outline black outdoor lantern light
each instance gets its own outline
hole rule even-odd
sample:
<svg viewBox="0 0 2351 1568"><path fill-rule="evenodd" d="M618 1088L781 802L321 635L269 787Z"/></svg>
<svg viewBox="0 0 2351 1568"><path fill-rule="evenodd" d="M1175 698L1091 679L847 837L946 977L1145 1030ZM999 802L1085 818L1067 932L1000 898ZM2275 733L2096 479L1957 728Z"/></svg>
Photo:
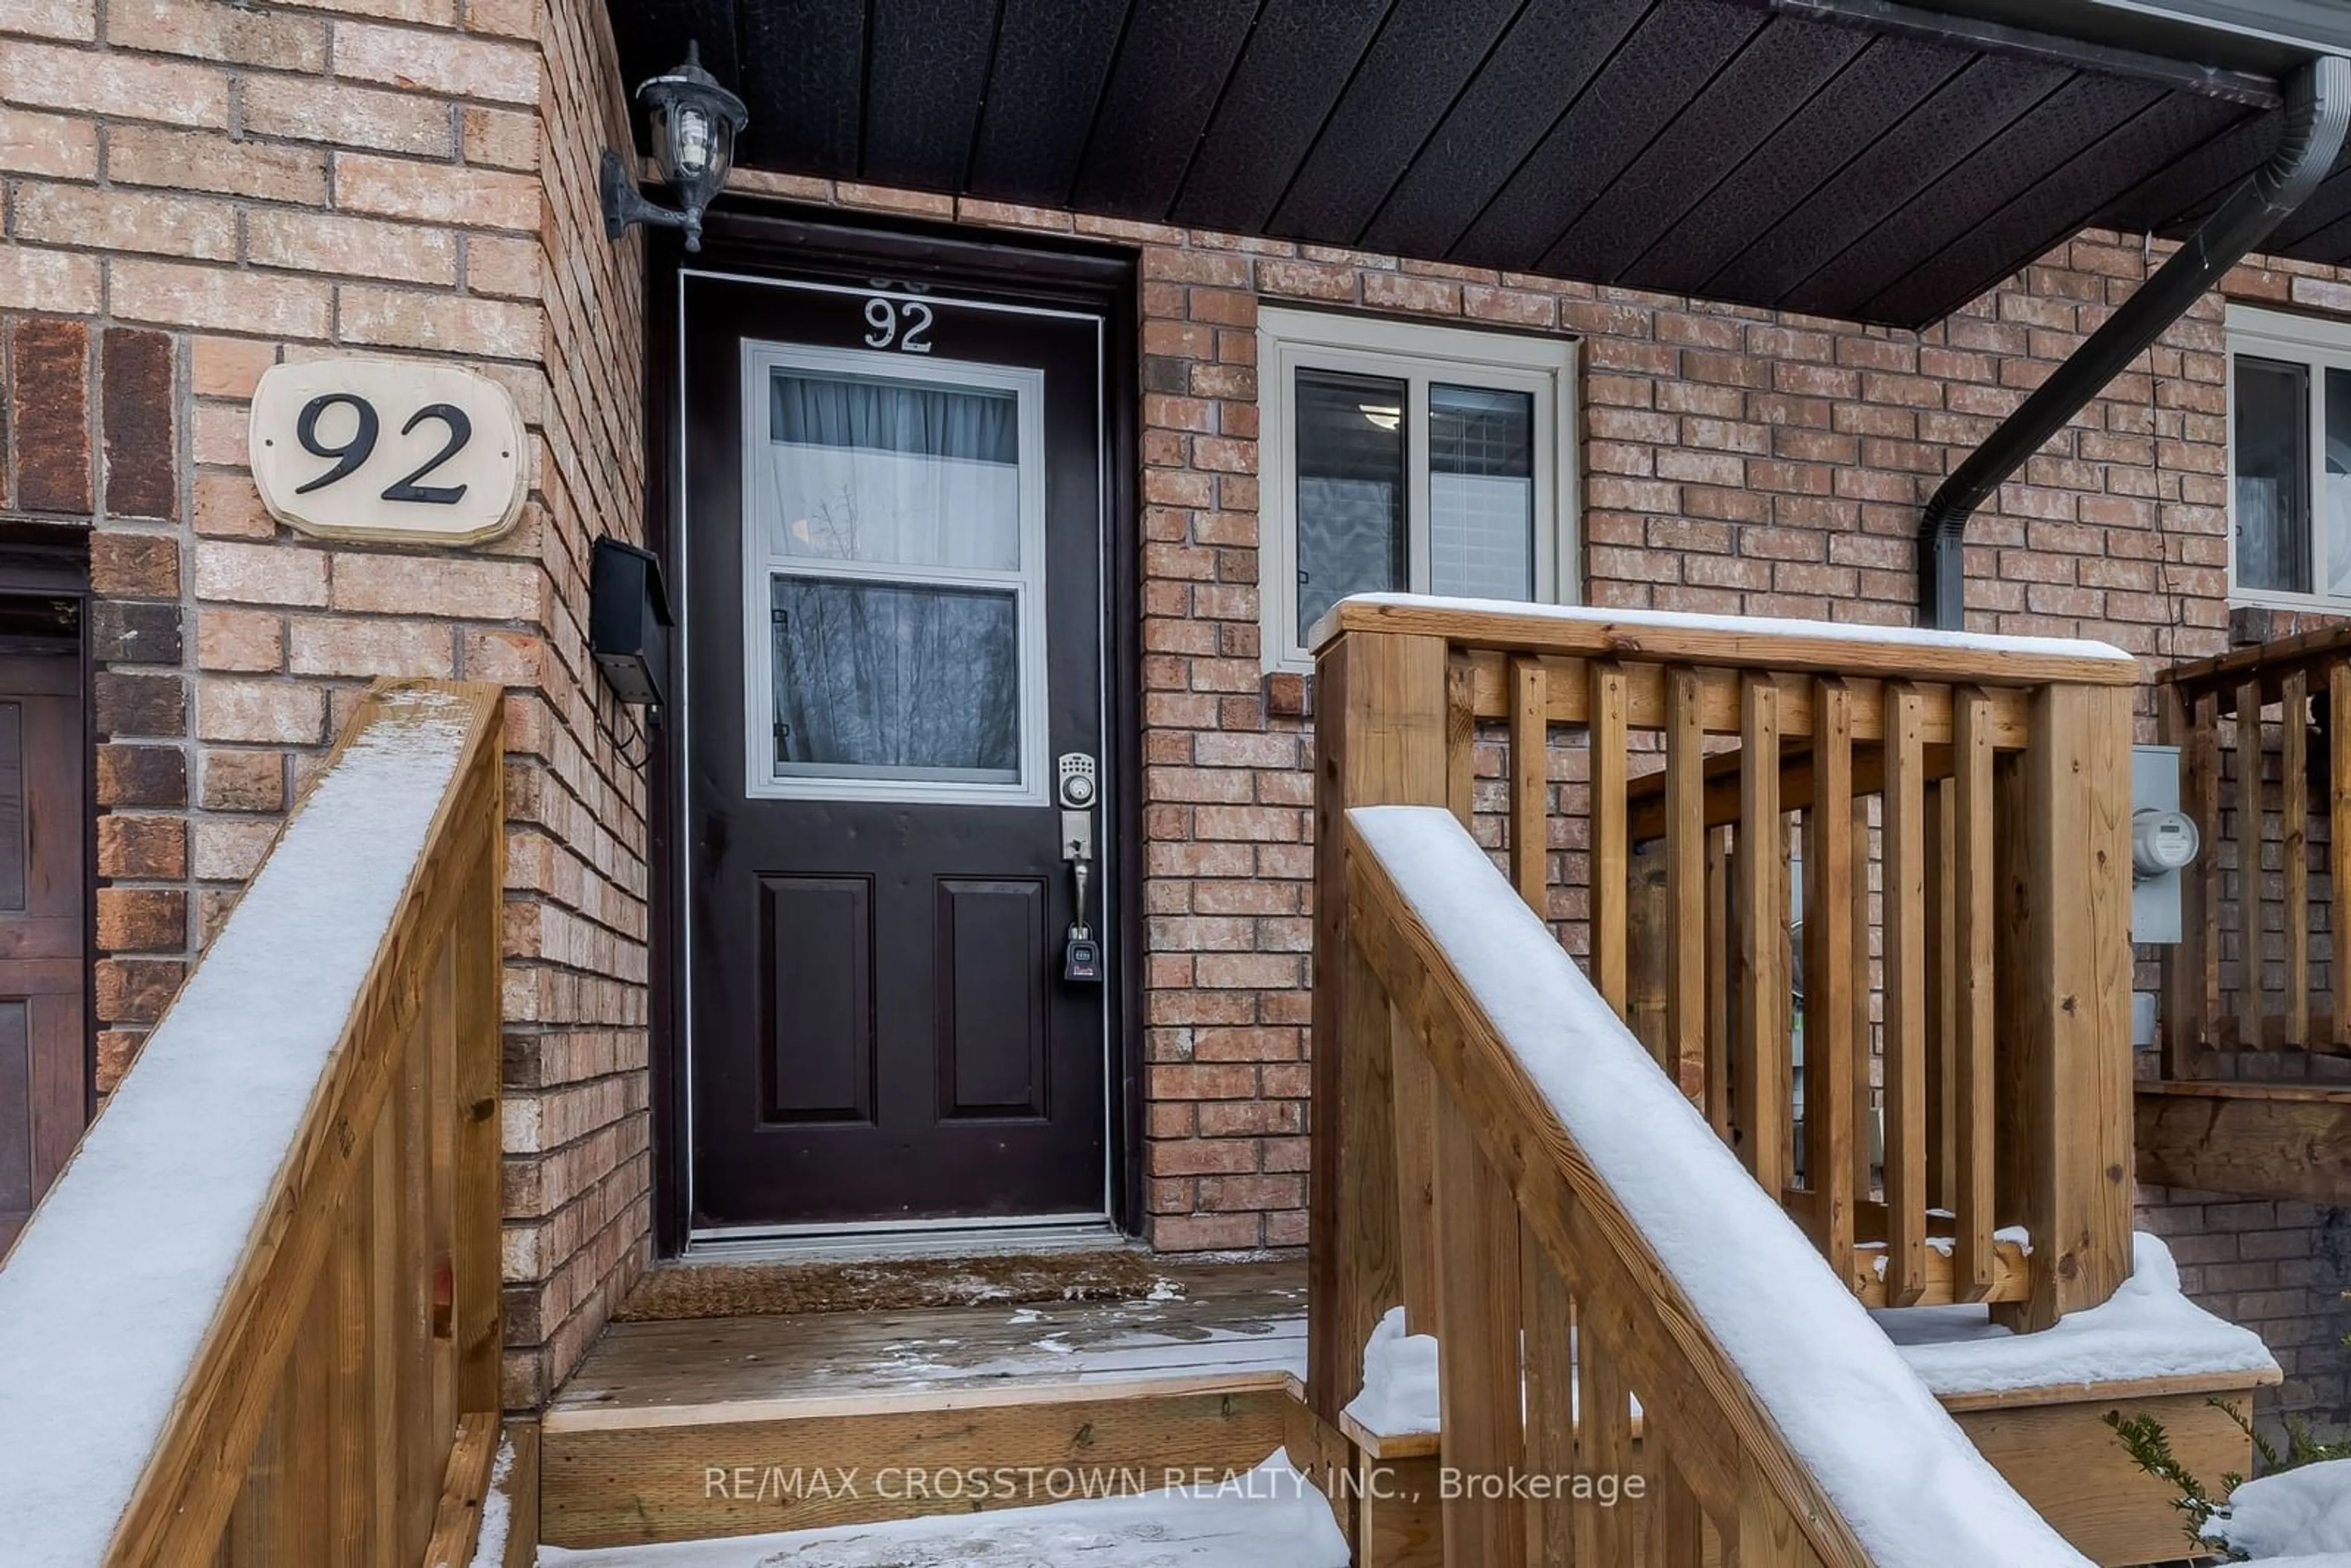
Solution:
<svg viewBox="0 0 2351 1568"><path fill-rule="evenodd" d="M685 60L668 73L642 82L637 94L647 105L653 152L664 183L677 194L682 210L674 211L648 202L638 191L622 155L607 150L601 162L601 197L608 236L617 241L632 223L644 222L684 228L688 251L699 251L703 213L722 188L730 171L736 138L747 123L746 105L700 66L697 43L690 42Z"/></svg>

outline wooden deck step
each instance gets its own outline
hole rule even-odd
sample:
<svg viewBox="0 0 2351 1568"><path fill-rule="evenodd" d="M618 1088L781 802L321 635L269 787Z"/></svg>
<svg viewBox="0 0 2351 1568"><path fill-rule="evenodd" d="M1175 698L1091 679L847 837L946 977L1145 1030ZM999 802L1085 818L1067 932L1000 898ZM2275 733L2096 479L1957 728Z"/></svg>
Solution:
<svg viewBox="0 0 2351 1568"><path fill-rule="evenodd" d="M790 1531L1060 1500L1086 1487L1130 1492L1166 1485L1169 1474L1247 1472L1280 1446L1304 1357L1304 1279L1296 1264L1166 1267L1165 1286L1140 1299L614 1323L548 1410L542 1426L541 1540L563 1547L607 1546Z"/></svg>

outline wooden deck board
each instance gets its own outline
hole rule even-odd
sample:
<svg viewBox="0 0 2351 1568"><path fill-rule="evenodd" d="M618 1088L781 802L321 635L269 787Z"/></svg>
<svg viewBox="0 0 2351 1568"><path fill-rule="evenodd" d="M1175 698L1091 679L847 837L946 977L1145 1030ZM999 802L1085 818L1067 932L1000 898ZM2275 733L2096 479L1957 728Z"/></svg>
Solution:
<svg viewBox="0 0 2351 1568"><path fill-rule="evenodd" d="M602 1426L669 1409L747 1405L772 1410L869 1402L884 1408L899 1396L942 1396L1126 1382L1279 1383L1303 1373L1305 1282L1297 1264L1168 1266L1165 1299L1052 1302L615 1323L594 1347L548 1411L548 1427Z"/></svg>

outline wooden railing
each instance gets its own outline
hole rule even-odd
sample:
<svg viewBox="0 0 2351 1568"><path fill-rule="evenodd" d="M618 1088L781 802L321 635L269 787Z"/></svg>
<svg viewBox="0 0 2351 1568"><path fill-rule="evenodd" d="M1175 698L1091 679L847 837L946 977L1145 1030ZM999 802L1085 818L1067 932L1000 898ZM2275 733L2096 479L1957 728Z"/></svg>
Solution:
<svg viewBox="0 0 2351 1568"><path fill-rule="evenodd" d="M2152 1183L2335 1206L2351 1199L2351 1093L2337 1059L2351 1052L2351 908L2342 890L2351 889L2351 626L2282 639L2174 667L2158 683L2160 737L2179 747L2180 804L2199 828L2200 854L2181 874L2181 941L2160 948L2160 1079L2137 1085L2137 1134L2140 1166Z"/></svg>
<svg viewBox="0 0 2351 1568"><path fill-rule="evenodd" d="M2341 1002L2351 968L2351 919L2318 915L2351 882L2351 627L2280 640L2175 667L2159 679L2159 736L2181 748L2181 805L2200 829L2202 852L2182 875L2183 940L2164 950L2159 1032L2166 1079L2190 1080L2221 1075L2213 1052L2351 1052L2351 1009ZM2327 956L2327 985L2314 986L2314 948ZM2314 894L2314 861L2326 867L2326 881ZM2322 858L2313 824L2325 835Z"/></svg>
<svg viewBox="0 0 2351 1568"><path fill-rule="evenodd" d="M1458 1478L1441 1502L1443 1561L1452 1564L1677 1568L1729 1561L1747 1568L1863 1568L1874 1563L1998 1563L2008 1568L2085 1562L1993 1472L1769 1196L1756 1186L1455 821L1439 807L1353 809L1341 825L1348 951L1384 996L1404 1189L1398 1240L1408 1327L1438 1337L1443 1464ZM1575 1486L1610 1488L1605 1507Z"/></svg>
<svg viewBox="0 0 2351 1568"><path fill-rule="evenodd" d="M1589 902L1588 969L1601 997L1626 1014L1630 974L1655 967L1666 979L1650 1040L1658 1058L1857 1294L1874 1304L1985 1300L2009 1326L2032 1331L2107 1298L2129 1270L2131 1172L2127 823L2131 660L2096 645L1609 613L1476 607L1378 595L1343 602L1322 625L1317 668L1318 765L1309 1399L1328 1420L1352 1394L1369 1330L1399 1300L1417 1321L1411 1282L1437 1273L1405 1246L1429 1230L1399 1218L1430 1201L1421 1067L1389 1050L1388 995L1351 938L1343 813L1371 804L1444 805L1508 855L1510 884L1547 918ZM1635 839L1659 831L1664 919L1635 922ZM1790 963L1802 909L1803 1115L1799 1138ZM1590 767L1581 810L1560 811L1553 783L1580 737ZM1479 755L1500 755L1499 811L1480 812ZM1883 1061L1883 1161L1871 1160L1876 1061ZM1792 842L1801 848L1801 898L1792 893Z"/></svg>
<svg viewBox="0 0 2351 1568"><path fill-rule="evenodd" d="M0 1272L0 1450L10 1454L10 1522L0 1560L71 1568L90 1564L263 1563L377 1568L468 1563L500 1423L499 981L503 826L499 693L491 687L379 684L264 866Z"/></svg>

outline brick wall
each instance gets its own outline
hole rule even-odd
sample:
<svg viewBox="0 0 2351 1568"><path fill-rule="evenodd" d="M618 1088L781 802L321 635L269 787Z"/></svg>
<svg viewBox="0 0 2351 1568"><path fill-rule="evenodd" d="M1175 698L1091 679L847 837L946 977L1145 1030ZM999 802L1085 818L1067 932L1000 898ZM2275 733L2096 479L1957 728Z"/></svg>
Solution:
<svg viewBox="0 0 2351 1568"><path fill-rule="evenodd" d="M508 688L510 852L507 916L508 1398L528 1403L574 1358L645 1252L643 786L600 732L581 649L586 538L636 529L641 477L637 246L608 244L595 212L594 156L602 144L626 145L628 119L599 0L343 0L254 9L202 0L0 0L0 175L6 179L5 244L0 246L0 347L7 355L6 519L87 531L95 592L99 1086L110 1089L243 883L366 678L394 673L488 680ZM317 544L277 527L244 470L246 399L269 363L333 349L456 357L507 384L534 432L531 498L517 531L477 550L412 551Z"/></svg>
<svg viewBox="0 0 2351 1568"><path fill-rule="evenodd" d="M2287 1375L2281 1387L2261 1392L2256 1412L2268 1426L2285 1415L2309 1419L2322 1431L2351 1421L2351 1208L2318 1207L2304 1203L2259 1201L2181 1188L2144 1187L2137 1215L2140 1228L2164 1237L2179 1265L2183 1289L2209 1310L2259 1332Z"/></svg>

